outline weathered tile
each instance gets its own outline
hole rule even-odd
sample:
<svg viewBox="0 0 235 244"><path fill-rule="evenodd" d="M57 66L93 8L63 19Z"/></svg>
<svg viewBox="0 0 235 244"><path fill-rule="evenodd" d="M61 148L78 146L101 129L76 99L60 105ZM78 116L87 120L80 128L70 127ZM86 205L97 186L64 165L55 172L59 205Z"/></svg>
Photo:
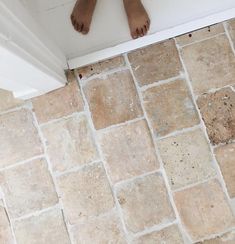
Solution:
<svg viewBox="0 0 235 244"><path fill-rule="evenodd" d="M181 46L193 43L193 42L198 41L215 36L216 35L225 32L224 28L222 23L218 24L217 24L200 29L183 35L177 37L176 39L178 44Z"/></svg>
<svg viewBox="0 0 235 244"><path fill-rule="evenodd" d="M0 243L5 244L12 244L14 243L12 234L8 217L1 201L0 199Z"/></svg>
<svg viewBox="0 0 235 244"><path fill-rule="evenodd" d="M177 80L172 82L154 87L147 90L143 92L144 106L148 117L155 132L156 136L163 136L170 133L184 128L193 126L199 123L199 118L192 100L191 96L184 80Z"/></svg>
<svg viewBox="0 0 235 244"><path fill-rule="evenodd" d="M36 98L32 99L34 109L39 123L45 123L51 120L60 118L64 116L67 116L75 112L78 112L83 110L83 102L80 90L76 81L77 80L73 80L70 82L64 87L41 96Z"/></svg>
<svg viewBox="0 0 235 244"><path fill-rule="evenodd" d="M79 79L86 79L92 77L90 76L98 75L102 73L117 68L122 67L126 64L125 63L123 56L119 56L114 58L99 62L85 67L79 68L75 70L75 74L81 78Z"/></svg>
<svg viewBox="0 0 235 244"><path fill-rule="evenodd" d="M197 102L207 129L208 134L210 139L213 144L217 144L227 142L235 138L235 92L229 88L225 88L218 91L214 93L205 94L200 97Z"/></svg>
<svg viewBox="0 0 235 244"><path fill-rule="evenodd" d="M16 237L17 243L20 244L54 244L52 243L70 244L70 242L61 211L58 209L54 209L43 213L38 216L34 216L20 221L16 221L14 224L14 229Z"/></svg>
<svg viewBox="0 0 235 244"><path fill-rule="evenodd" d="M33 117L30 111L26 110L27 109L22 109L17 111L8 113L0 116L0 168L5 167L41 154L43 153L42 144L39 137L38 132L34 124Z"/></svg>
<svg viewBox="0 0 235 244"><path fill-rule="evenodd" d="M204 241L202 242L197 243L200 244L234 244L235 242L235 231L231 231L231 232L225 234L221 236L219 236L213 239Z"/></svg>
<svg viewBox="0 0 235 244"><path fill-rule="evenodd" d="M48 170L47 165L44 159L38 159L10 169L0 173L0 184L2 188L5 195L6 202L10 216L14 218L20 217L24 215L29 214L35 211L55 205L58 201L57 195L55 191L51 176Z"/></svg>
<svg viewBox="0 0 235 244"><path fill-rule="evenodd" d="M219 88L230 84L234 84L235 80L235 57L232 51L229 41L225 35L220 35L220 36L187 46L182 49L182 55L187 69L189 73L194 92L199 95L213 88Z"/></svg>
<svg viewBox="0 0 235 244"><path fill-rule="evenodd" d="M100 144L106 161L107 166L107 170L111 179L113 183L123 180L155 170L159 167L159 165L155 151L154 145L151 136L149 129L145 120L141 120L133 123L112 129L106 132L99 135Z"/></svg>
<svg viewBox="0 0 235 244"><path fill-rule="evenodd" d="M216 148L215 151L216 157L223 175L227 188L229 194L231 198L235 198L235 153L235 143L230 144L226 145Z"/></svg>
<svg viewBox="0 0 235 244"><path fill-rule="evenodd" d="M135 76L140 86L150 84L162 80L168 79L179 75L182 69L182 68L178 53L175 43L173 39L164 42L149 46L132 52L128 54L128 57L132 67Z"/></svg>
<svg viewBox="0 0 235 244"><path fill-rule="evenodd" d="M203 133L199 128L197 130L185 133L175 136L164 139L158 142L159 151L162 158L164 167L166 171L172 189L176 190L175 189L186 186L190 184L196 183L216 175L216 172L212 165L213 160L212 158L210 149L206 139Z"/></svg>
<svg viewBox="0 0 235 244"><path fill-rule="evenodd" d="M160 231L156 231L149 234L144 235L137 239L132 242L134 244L155 244L159 243L170 244L183 244L184 242L177 226L176 225L172 225L172 226L166 228Z"/></svg>
<svg viewBox="0 0 235 244"><path fill-rule="evenodd" d="M164 181L160 174L152 174L142 178L134 179L136 180L121 185L117 190L117 194L118 200L122 210L123 216L127 229L131 232L135 233L143 230L149 227L156 225L170 222L174 220L174 215L173 210L170 203Z"/></svg>
<svg viewBox="0 0 235 244"><path fill-rule="evenodd" d="M114 201L109 183L105 173L105 171L101 163L98 163L84 168L76 172L65 175L58 178L58 184L60 189L60 193L65 209L65 213L70 224L75 224L79 222L87 219L90 217L97 216L103 213L108 211L114 207Z"/></svg>
<svg viewBox="0 0 235 244"><path fill-rule="evenodd" d="M204 238L210 235L223 232L234 225L234 217L230 208L227 202L225 194L223 192L222 188L217 180L213 180L199 185L176 193L174 197L175 199L176 206L178 209L181 220L187 231L190 235L193 241Z"/></svg>
<svg viewBox="0 0 235 244"><path fill-rule="evenodd" d="M233 20L228 21L228 30L230 35L233 42L234 47L235 49L235 19L231 19Z"/></svg>
<svg viewBox="0 0 235 244"><path fill-rule="evenodd" d="M123 71L109 75L105 78L95 79L87 83L84 89L90 108L94 124L97 129L101 129L111 125L116 124L130 120L142 116L142 111L136 89L133 80L129 71Z"/></svg>
<svg viewBox="0 0 235 244"><path fill-rule="evenodd" d="M5 90L0 89L0 112L8 110L18 106L23 105L23 100L18 99L14 98L13 94L11 94L13 93Z"/></svg>
<svg viewBox="0 0 235 244"><path fill-rule="evenodd" d="M75 115L73 117L57 122L52 123L47 125L42 128L42 131L46 139L47 149L49 156L50 160L52 164L53 171L57 172L61 172L72 168L76 166L81 166L94 160L97 159L97 151L92 136L91 130L88 124L86 117L84 116Z"/></svg>
<svg viewBox="0 0 235 244"><path fill-rule="evenodd" d="M121 224L119 219L115 213L111 213L106 215L91 219L91 220L85 223L75 226L72 230L74 242L76 244L89 244L93 243L102 244L107 244L111 243L124 244L126 243L123 230L122 229Z"/></svg>

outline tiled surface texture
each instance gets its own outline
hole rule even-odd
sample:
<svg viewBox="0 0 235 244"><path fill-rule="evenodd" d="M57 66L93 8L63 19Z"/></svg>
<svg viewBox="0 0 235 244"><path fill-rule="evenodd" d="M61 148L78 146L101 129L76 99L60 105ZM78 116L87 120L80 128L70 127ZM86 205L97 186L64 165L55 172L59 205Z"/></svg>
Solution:
<svg viewBox="0 0 235 244"><path fill-rule="evenodd" d="M235 21L230 21L189 33L182 36L136 50L108 60L66 72L69 81L67 86L37 98L23 102L15 99L11 93L0 90L0 244L173 244L235 244L235 238L235 166L235 49Z"/></svg>

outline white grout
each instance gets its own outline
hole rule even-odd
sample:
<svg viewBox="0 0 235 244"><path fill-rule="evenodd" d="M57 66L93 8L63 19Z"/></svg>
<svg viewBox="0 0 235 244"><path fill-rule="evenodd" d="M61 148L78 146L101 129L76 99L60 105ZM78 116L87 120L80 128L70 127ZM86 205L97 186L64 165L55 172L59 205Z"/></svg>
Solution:
<svg viewBox="0 0 235 244"><path fill-rule="evenodd" d="M229 24L226 22L223 23L223 24L225 31L227 37L231 46L231 48L235 56L235 43L233 43L232 39L229 32L228 27Z"/></svg>

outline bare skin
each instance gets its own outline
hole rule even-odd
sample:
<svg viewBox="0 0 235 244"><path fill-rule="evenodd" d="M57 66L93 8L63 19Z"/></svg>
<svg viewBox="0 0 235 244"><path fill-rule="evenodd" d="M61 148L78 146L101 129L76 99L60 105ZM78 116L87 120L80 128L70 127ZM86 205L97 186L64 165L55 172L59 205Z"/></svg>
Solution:
<svg viewBox="0 0 235 244"><path fill-rule="evenodd" d="M150 25L150 20L148 15L141 1L142 0L123 0L123 1L127 16L131 35L133 39L146 35L149 29ZM72 13L71 16L71 20L74 27L77 31L83 33L81 34L86 34L89 32L93 14L94 12L97 0L77 0Z"/></svg>

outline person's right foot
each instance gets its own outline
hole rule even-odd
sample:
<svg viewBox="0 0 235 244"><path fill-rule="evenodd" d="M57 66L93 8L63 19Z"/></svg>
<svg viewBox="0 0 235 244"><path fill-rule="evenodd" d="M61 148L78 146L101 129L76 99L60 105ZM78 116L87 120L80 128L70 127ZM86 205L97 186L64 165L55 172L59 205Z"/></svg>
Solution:
<svg viewBox="0 0 235 244"><path fill-rule="evenodd" d="M96 4L97 0L77 0L77 1L74 7L73 11L71 15L71 20L74 27L77 31L82 33L83 34L87 34L89 31L92 18L93 14Z"/></svg>

